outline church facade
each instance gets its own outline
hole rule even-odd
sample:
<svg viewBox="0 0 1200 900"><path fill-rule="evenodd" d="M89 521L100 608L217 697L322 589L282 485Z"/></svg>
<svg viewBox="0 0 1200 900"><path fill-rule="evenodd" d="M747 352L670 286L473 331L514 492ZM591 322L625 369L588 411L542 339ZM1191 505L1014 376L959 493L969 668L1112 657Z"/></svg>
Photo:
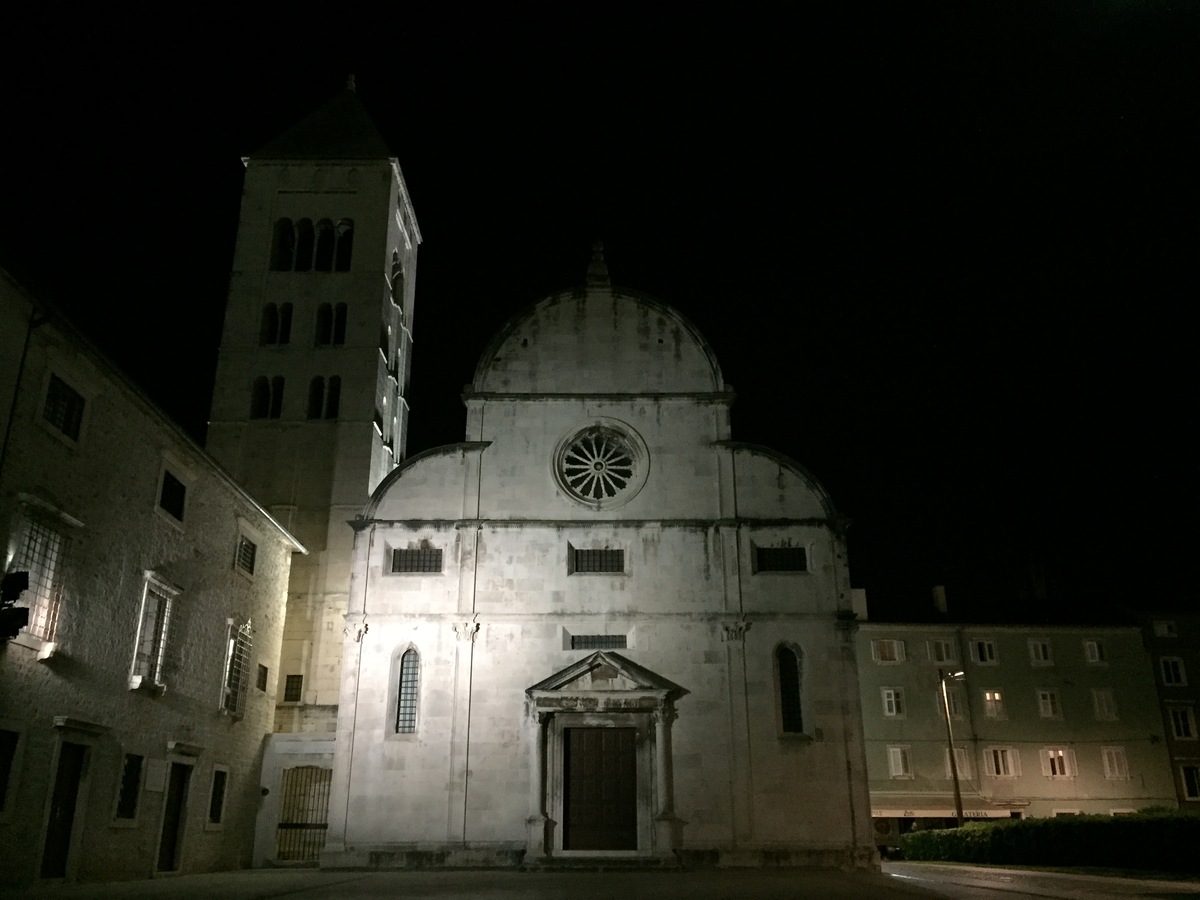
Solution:
<svg viewBox="0 0 1200 900"><path fill-rule="evenodd" d="M685 318L664 303L611 285L598 249L583 288L549 297L512 319L485 350L468 391L466 441L410 458L383 480L356 521L328 828L322 866L547 864L596 856L731 865L871 865L873 861L848 572L840 520L825 490L802 467L777 452L731 441L729 413L733 395L708 344Z"/></svg>

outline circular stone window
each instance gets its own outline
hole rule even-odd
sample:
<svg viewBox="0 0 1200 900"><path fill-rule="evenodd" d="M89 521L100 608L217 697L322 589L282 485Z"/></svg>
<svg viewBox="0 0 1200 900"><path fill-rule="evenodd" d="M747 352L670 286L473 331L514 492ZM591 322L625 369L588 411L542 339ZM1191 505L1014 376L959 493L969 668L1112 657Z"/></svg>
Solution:
<svg viewBox="0 0 1200 900"><path fill-rule="evenodd" d="M559 486L571 499L596 509L613 508L631 500L645 483L648 467L645 445L637 434L616 423L603 422L594 424L574 433L559 443L554 460L554 475Z"/></svg>

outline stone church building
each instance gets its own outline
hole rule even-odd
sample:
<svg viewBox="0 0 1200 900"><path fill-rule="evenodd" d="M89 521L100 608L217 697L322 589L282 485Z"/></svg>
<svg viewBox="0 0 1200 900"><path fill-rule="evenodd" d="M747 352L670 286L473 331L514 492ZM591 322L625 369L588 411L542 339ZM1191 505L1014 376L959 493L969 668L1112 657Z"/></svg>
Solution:
<svg viewBox="0 0 1200 900"><path fill-rule="evenodd" d="M292 566L274 730L266 749L256 863L302 858L285 849L284 832L317 806L325 812L322 866L523 865L597 855L724 864L870 865L873 858L849 584L841 522L827 494L806 470L777 452L730 440L732 393L707 342L680 313L659 301L613 286L598 247L583 287L547 298L511 320L485 350L466 396L466 440L404 459L416 258L420 235L399 166L350 90L250 158L211 422L209 449L311 552Z"/></svg>

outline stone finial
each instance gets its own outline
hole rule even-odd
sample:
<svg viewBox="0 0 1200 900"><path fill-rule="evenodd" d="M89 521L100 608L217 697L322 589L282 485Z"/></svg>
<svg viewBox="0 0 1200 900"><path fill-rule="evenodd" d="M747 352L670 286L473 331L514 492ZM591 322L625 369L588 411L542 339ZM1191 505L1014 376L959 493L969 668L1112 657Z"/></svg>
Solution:
<svg viewBox="0 0 1200 900"><path fill-rule="evenodd" d="M350 73L347 78L346 83L346 89L353 92L356 92L355 77L353 73Z"/></svg>
<svg viewBox="0 0 1200 900"><path fill-rule="evenodd" d="M603 242L597 239L593 244L592 258L587 271L587 287L611 288L611 282L607 265L604 256Z"/></svg>

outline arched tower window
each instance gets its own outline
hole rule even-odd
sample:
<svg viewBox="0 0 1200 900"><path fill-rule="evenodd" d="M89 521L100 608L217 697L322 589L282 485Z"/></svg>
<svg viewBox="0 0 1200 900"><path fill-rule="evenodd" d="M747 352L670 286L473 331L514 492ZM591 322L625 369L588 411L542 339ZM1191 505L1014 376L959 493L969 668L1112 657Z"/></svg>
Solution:
<svg viewBox="0 0 1200 900"><path fill-rule="evenodd" d="M272 345L277 343L279 330L279 315L277 306L273 303L267 303L263 309L260 327L260 346Z"/></svg>
<svg viewBox="0 0 1200 900"><path fill-rule="evenodd" d="M318 306L315 333L315 345L320 346L326 346L330 344L333 330L333 313L332 306L328 303L323 303Z"/></svg>
<svg viewBox="0 0 1200 900"><path fill-rule="evenodd" d="M267 418L270 408L271 393L268 379L264 376L260 376L254 379L252 386L250 418L255 419Z"/></svg>
<svg viewBox="0 0 1200 900"><path fill-rule="evenodd" d="M397 698L395 732L399 734L406 733L414 733L416 729L417 704L419 685L419 656L416 650L410 648L402 654L397 689Z"/></svg>
<svg viewBox="0 0 1200 900"><path fill-rule="evenodd" d="M316 376L311 380L308 394L307 419L321 419L325 393L325 382L324 378L320 376Z"/></svg>
<svg viewBox="0 0 1200 900"><path fill-rule="evenodd" d="M284 378L281 376L274 376L271 381L269 418L278 420L281 416L284 385Z"/></svg>
<svg viewBox="0 0 1200 900"><path fill-rule="evenodd" d="M776 661L780 724L783 733L803 733L802 698L803 656L802 651L795 645L787 644L778 646L775 653Z"/></svg>
<svg viewBox="0 0 1200 900"><path fill-rule="evenodd" d="M285 345L290 342L290 333L292 322L293 305L290 303L282 303L279 308L278 331L278 344Z"/></svg>
<svg viewBox="0 0 1200 900"><path fill-rule="evenodd" d="M336 235L336 251L335 270L341 272L350 271L353 246L354 230L353 220L343 219L337 224Z"/></svg>
<svg viewBox="0 0 1200 900"><path fill-rule="evenodd" d="M325 407L325 419L337 419L340 411L340 392L341 380L339 376L330 376L328 384L328 390Z"/></svg>
<svg viewBox="0 0 1200 900"><path fill-rule="evenodd" d="M295 230L291 220L282 218L275 221L270 261L270 269L276 271L288 271L292 270L295 245Z"/></svg>
<svg viewBox="0 0 1200 900"><path fill-rule="evenodd" d="M295 271L308 271L312 269L314 242L314 233L313 224L310 219L301 219L296 224L296 250Z"/></svg>
<svg viewBox="0 0 1200 900"><path fill-rule="evenodd" d="M334 308L332 343L338 346L345 344L347 316L347 307L346 303L338 303Z"/></svg>
<svg viewBox="0 0 1200 900"><path fill-rule="evenodd" d="M403 309L404 303L404 272L402 263L398 251L394 251L392 259L391 284L392 296L393 302Z"/></svg>
<svg viewBox="0 0 1200 900"><path fill-rule="evenodd" d="M329 219L321 219L316 226L316 248L314 270L327 272L332 270L333 266L335 243L334 225Z"/></svg>

